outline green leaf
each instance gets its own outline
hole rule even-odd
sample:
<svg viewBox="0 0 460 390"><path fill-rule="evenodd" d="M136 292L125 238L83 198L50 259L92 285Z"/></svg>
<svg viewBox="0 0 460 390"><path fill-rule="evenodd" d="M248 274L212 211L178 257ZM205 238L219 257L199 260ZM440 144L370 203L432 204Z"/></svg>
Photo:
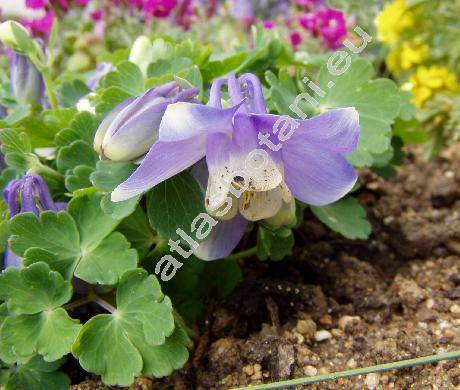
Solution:
<svg viewBox="0 0 460 390"><path fill-rule="evenodd" d="M175 51L174 56L175 58L182 57L187 57L193 60L196 65L200 66L205 63L208 59L212 51L210 44L204 45L198 40L187 39L175 45L174 50ZM156 59L156 54L154 51ZM154 43L155 46L155 40Z"/></svg>
<svg viewBox="0 0 460 390"><path fill-rule="evenodd" d="M35 356L26 363L19 366L13 373L8 380L5 386L5 390L17 390L21 389L34 390L52 389L53 390L67 390L70 385L70 380L65 374L56 371L62 363L62 360L58 360L53 362L46 362L39 356Z"/></svg>
<svg viewBox="0 0 460 390"><path fill-rule="evenodd" d="M134 248L138 251L140 259L144 258L147 254L155 241L155 236L150 226L146 215L140 206L137 206L134 212L122 221L117 230L121 232L131 243Z"/></svg>
<svg viewBox="0 0 460 390"><path fill-rule="evenodd" d="M12 23L11 26L14 37L17 43L17 48L22 52L28 55L34 55L37 51L37 46L32 39L25 30L26 29L22 28L15 23Z"/></svg>
<svg viewBox="0 0 460 390"><path fill-rule="evenodd" d="M65 107L70 107L75 106L80 99L84 96L91 92L91 89L81 80L76 79L68 82L64 82L60 87L58 91L58 95L60 103Z"/></svg>
<svg viewBox="0 0 460 390"><path fill-rule="evenodd" d="M238 53L229 55L229 56L222 58L212 58L206 65L204 69L208 80L212 80L218 77L223 76L237 69L244 61L248 56L249 53L247 51L243 51Z"/></svg>
<svg viewBox="0 0 460 390"><path fill-rule="evenodd" d="M72 142L80 140L85 142L92 147L94 138L99 122L94 115L86 111L84 111L75 115L70 122L67 127L62 130L56 135L55 142L57 146L69 146Z"/></svg>
<svg viewBox="0 0 460 390"><path fill-rule="evenodd" d="M4 323L0 330L0 341L6 345L11 346L17 355L25 357L38 353L43 356L46 361L53 361L58 359L70 352L71 346L76 338L81 326L78 320L71 319L63 308L57 308L53 310L48 310L41 313L30 315L20 315L8 317ZM44 263L36 263L35 265Z"/></svg>
<svg viewBox="0 0 460 390"><path fill-rule="evenodd" d="M138 256L136 250L130 248L131 244L121 233L115 232L103 239L97 247L83 255L75 272L75 275L89 283L94 284L98 283L100 284L113 285L117 283L121 275L127 270L135 268L137 265Z"/></svg>
<svg viewBox="0 0 460 390"><path fill-rule="evenodd" d="M68 146L60 148L57 156L56 163L57 167L60 172L65 173L69 170L71 170L80 165L85 165L89 167L95 167L98 160L99 159L97 154L90 145L84 141L78 140L73 142Z"/></svg>
<svg viewBox="0 0 460 390"><path fill-rule="evenodd" d="M93 194L76 197L72 199L68 206L68 212L73 218L79 230L80 242L80 246L85 253L92 250L100 244L102 240L110 234L120 222L101 210L100 206L102 195L94 192Z"/></svg>
<svg viewBox="0 0 460 390"><path fill-rule="evenodd" d="M139 95L143 93L144 89L144 81L142 73L139 68L135 64L128 61L124 61L117 65L117 69L108 73L101 81L102 88L116 87L127 93L132 96Z"/></svg>
<svg viewBox="0 0 460 390"><path fill-rule="evenodd" d="M36 247L40 250L41 259L45 262L46 254L53 257L47 262L53 270L58 271L66 277L69 277L72 271L72 265L80 256L79 233L74 220L68 213L64 212L55 213L51 211L41 212L39 220L33 213L21 213L12 218L9 223L9 228L12 234L10 241L11 248L16 255L27 258L23 261L26 265L34 262L34 256L32 258L28 257L37 252Z"/></svg>
<svg viewBox="0 0 460 390"><path fill-rule="evenodd" d="M125 271L136 267L138 258L136 250L130 248L130 244L122 234L116 232L111 234L119 222L101 210L100 203L103 195L95 193L74 198L68 205L69 213L64 212L54 213L49 211L42 212L39 219L30 213L19 214L10 221L9 228L13 235L10 240L11 247L14 252L24 258L24 265L32 264L38 261L46 262L53 269L70 278L74 275L90 283L96 283L110 285L116 284L118 280Z"/></svg>
<svg viewBox="0 0 460 390"><path fill-rule="evenodd" d="M0 276L0 298L6 300L9 314L4 320L0 330L0 345L8 348L20 357L26 357L36 353L43 355L45 360L53 361L67 354L80 328L79 322L70 318L64 309L59 307L70 300L72 293L72 287L70 281L65 281L59 273L51 271L47 264L39 262L28 267L20 269L14 268L7 268Z"/></svg>
<svg viewBox="0 0 460 390"><path fill-rule="evenodd" d="M25 133L20 133L12 129L4 129L0 131L0 141L2 145L1 148L2 153L6 155L11 153L24 154L30 153L32 150L32 146L30 141L28 137Z"/></svg>
<svg viewBox="0 0 460 390"><path fill-rule="evenodd" d="M192 221L201 213L205 213L204 198L204 193L203 189L196 179L188 172L185 171L155 186L148 195L147 200L147 213L151 226L163 236L176 240L179 237L175 230L179 228L186 232L190 232Z"/></svg>
<svg viewBox="0 0 460 390"><path fill-rule="evenodd" d="M95 172L91 174L90 179L95 187L105 192L109 192L102 198L101 205L102 210L107 214L111 214L113 218L118 219L124 218L131 214L135 209L140 199L140 195L122 202L112 202L110 198L110 193L113 189L130 176L137 166L128 162L115 163L107 161L98 161Z"/></svg>
<svg viewBox="0 0 460 390"><path fill-rule="evenodd" d="M80 165L76 167L70 172L66 175L65 180L65 185L68 191L74 192L81 189L93 186L89 178L94 169L90 167L84 165Z"/></svg>
<svg viewBox="0 0 460 390"><path fill-rule="evenodd" d="M43 147L49 147L54 146L54 141L57 133L69 126L69 123L73 118L76 113L76 108L67 108L69 109L46 110L41 113L39 117L30 117L21 122L21 128L28 136L34 148ZM62 147L66 145L58 145Z"/></svg>
<svg viewBox="0 0 460 390"><path fill-rule="evenodd" d="M320 207L311 206L311 210L316 217L327 226L333 230L341 234L345 237L351 239L367 239L371 233L372 227L366 218L366 213L362 206L359 203L356 198L349 196L329 205Z"/></svg>
<svg viewBox="0 0 460 390"><path fill-rule="evenodd" d="M97 163L95 172L91 175L90 179L94 186L102 191L109 192L113 191L117 186L128 178L136 168L135 164L128 162L118 162L102 161L98 161Z"/></svg>
<svg viewBox="0 0 460 390"><path fill-rule="evenodd" d="M150 77L159 77L170 74L173 75L179 73L179 71L190 68L195 64L190 58L179 57L181 58L176 58L172 60L166 60L160 59L148 65L147 76Z"/></svg>
<svg viewBox="0 0 460 390"><path fill-rule="evenodd" d="M270 86L268 97L268 103L274 106L274 107L279 114L293 116L293 112L290 107L295 101L299 93L293 78L287 71L280 70L278 77L270 71L265 72L265 76L266 80ZM313 108L307 103L302 100L299 104L300 109L307 115L311 114Z"/></svg>
<svg viewBox="0 0 460 390"><path fill-rule="evenodd" d="M170 300L162 294L158 280L152 275L148 275L146 271L137 269L125 273L121 279L117 291L117 310L112 314L104 314L95 316L84 325L73 346L72 351L84 369L102 376L102 380L107 384L125 386L130 385L141 371L145 374L160 376L167 375L175 368L181 367L187 358L186 337L177 330L173 335L174 327L174 322Z"/></svg>
<svg viewBox="0 0 460 390"><path fill-rule="evenodd" d="M373 154L380 154L390 147L391 127L400 110L400 98L399 91L393 81L385 79L370 80L374 73L373 67L369 61L359 58L352 60L351 64L345 73L335 77L330 73L326 64L320 70L317 83L326 93L324 98L317 97L321 111L334 108L349 107L354 107L359 111L361 129L359 144L357 150L349 155L349 161L356 166L371 166L373 162Z"/></svg>
<svg viewBox="0 0 460 390"><path fill-rule="evenodd" d="M60 274L50 270L47 264L43 263L37 263L28 267L20 269L9 267L0 274L0 298L7 301L8 311L13 314L33 314L56 308L69 301L72 295L72 287L70 282L64 280Z"/></svg>
<svg viewBox="0 0 460 390"><path fill-rule="evenodd" d="M7 117L3 118L1 122L3 127L3 123L7 126L12 127L16 125L29 116L31 112L31 110L30 106L22 106L18 105L11 111Z"/></svg>
<svg viewBox="0 0 460 390"><path fill-rule="evenodd" d="M98 90L99 98L95 108L97 114L101 116L101 117L105 117L113 109L120 103L132 96L131 94L117 87L110 87L102 90Z"/></svg>
<svg viewBox="0 0 460 390"><path fill-rule="evenodd" d="M141 197L140 195L124 201L118 202L112 202L110 197L112 197L110 193L104 195L101 201L101 208L105 214L109 214L115 219L120 220L127 217L134 212L138 204Z"/></svg>

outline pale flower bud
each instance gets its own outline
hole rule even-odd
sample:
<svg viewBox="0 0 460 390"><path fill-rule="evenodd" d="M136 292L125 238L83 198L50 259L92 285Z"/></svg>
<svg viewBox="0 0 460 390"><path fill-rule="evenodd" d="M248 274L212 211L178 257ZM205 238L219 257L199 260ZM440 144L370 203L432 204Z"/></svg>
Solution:
<svg viewBox="0 0 460 390"><path fill-rule="evenodd" d="M153 58L153 47L152 43L148 37L144 36L139 36L134 43L130 52L129 61L137 65L140 69L144 76L147 74L148 65L152 62Z"/></svg>

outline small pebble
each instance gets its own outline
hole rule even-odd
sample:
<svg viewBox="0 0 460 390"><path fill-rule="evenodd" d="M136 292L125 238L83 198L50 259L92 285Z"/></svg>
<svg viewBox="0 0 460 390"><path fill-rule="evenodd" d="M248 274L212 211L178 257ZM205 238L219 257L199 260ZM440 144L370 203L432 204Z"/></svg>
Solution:
<svg viewBox="0 0 460 390"><path fill-rule="evenodd" d="M255 373L253 373L255 374L251 376L251 379L254 380L258 380L262 378L262 373L263 372L259 371Z"/></svg>
<svg viewBox="0 0 460 390"><path fill-rule="evenodd" d="M379 383L379 374L375 373L371 373L366 376L365 383L367 387L368 390L376 390Z"/></svg>
<svg viewBox="0 0 460 390"><path fill-rule="evenodd" d="M450 310L451 313L456 314L460 314L460 305L456 304L455 304L451 306L449 310Z"/></svg>
<svg viewBox="0 0 460 390"><path fill-rule="evenodd" d="M349 361L348 359L347 366L348 368L352 369L357 367L357 363L356 362L352 357Z"/></svg>
<svg viewBox="0 0 460 390"><path fill-rule="evenodd" d="M332 320L331 316L327 314L327 315L322 316L319 320L319 322L323 325L328 326L332 325Z"/></svg>
<svg viewBox="0 0 460 390"><path fill-rule="evenodd" d="M251 376L254 374L254 369L252 365L248 365L243 367L243 371L246 375Z"/></svg>
<svg viewBox="0 0 460 390"><path fill-rule="evenodd" d="M314 366L309 365L305 367L304 370L303 369L305 375L311 377L317 375L318 371Z"/></svg>
<svg viewBox="0 0 460 390"><path fill-rule="evenodd" d="M317 331L314 336L315 340L320 342L331 338L332 336L332 335L329 331L325 330L319 330L321 331Z"/></svg>
<svg viewBox="0 0 460 390"><path fill-rule="evenodd" d="M360 321L361 318L358 316L354 316L344 315L346 316L342 316L338 321L338 324L340 329L345 330L345 329L349 323L350 324L355 321Z"/></svg>
<svg viewBox="0 0 460 390"><path fill-rule="evenodd" d="M308 318L309 319L303 319L298 321L295 328L297 332L308 338L313 338L317 329L317 325L316 324L313 320Z"/></svg>

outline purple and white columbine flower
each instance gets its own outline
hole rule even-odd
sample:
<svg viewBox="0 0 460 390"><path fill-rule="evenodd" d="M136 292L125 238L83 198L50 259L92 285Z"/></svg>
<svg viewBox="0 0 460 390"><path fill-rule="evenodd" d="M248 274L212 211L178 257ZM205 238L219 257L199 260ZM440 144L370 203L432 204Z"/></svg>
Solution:
<svg viewBox="0 0 460 390"><path fill-rule="evenodd" d="M111 193L114 202L131 198L148 190L156 185L190 167L205 158L209 174L206 195L206 207L209 214L221 220L205 241L200 244L194 253L200 258L207 260L222 258L230 254L244 234L248 221L266 220L274 217L295 198L313 205L326 205L343 197L355 184L357 175L353 167L347 162L345 155L356 148L359 136L359 115L354 108L335 109L306 120L295 121L291 117L268 114L259 78L252 74L245 74L237 78L233 74L213 82L208 106L181 102L169 106L164 114L159 131L159 140L154 144L137 170ZM227 87L233 107L223 110L221 100L221 88L225 83ZM283 144L274 148L267 148L269 136L283 138ZM286 137L286 131L289 126L292 131Z"/></svg>
<svg viewBox="0 0 460 390"><path fill-rule="evenodd" d="M7 204L11 218L20 213L28 212L32 212L38 217L41 211L49 210L57 212L66 209L67 203L54 202L46 184L40 176L35 174L29 173L21 178L10 181L3 191L3 195ZM17 256L7 247L4 255L3 264L3 268L10 267L20 267L23 259Z"/></svg>

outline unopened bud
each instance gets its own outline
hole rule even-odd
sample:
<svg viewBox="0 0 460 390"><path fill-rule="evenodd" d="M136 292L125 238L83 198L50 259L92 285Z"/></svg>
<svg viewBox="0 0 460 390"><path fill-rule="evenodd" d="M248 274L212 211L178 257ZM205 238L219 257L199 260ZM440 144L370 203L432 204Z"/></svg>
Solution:
<svg viewBox="0 0 460 390"><path fill-rule="evenodd" d="M177 102L190 100L199 92L194 88L182 90L174 81L161 86L150 89L138 97L128 99L116 106L101 123L96 133L94 141L94 148L103 158L115 161L131 161L143 156L158 139L160 123L168 105Z"/></svg>
<svg viewBox="0 0 460 390"><path fill-rule="evenodd" d="M129 61L137 65L145 76L147 72L148 65L153 61L153 46L149 38L145 36L139 36L134 43L130 52Z"/></svg>

